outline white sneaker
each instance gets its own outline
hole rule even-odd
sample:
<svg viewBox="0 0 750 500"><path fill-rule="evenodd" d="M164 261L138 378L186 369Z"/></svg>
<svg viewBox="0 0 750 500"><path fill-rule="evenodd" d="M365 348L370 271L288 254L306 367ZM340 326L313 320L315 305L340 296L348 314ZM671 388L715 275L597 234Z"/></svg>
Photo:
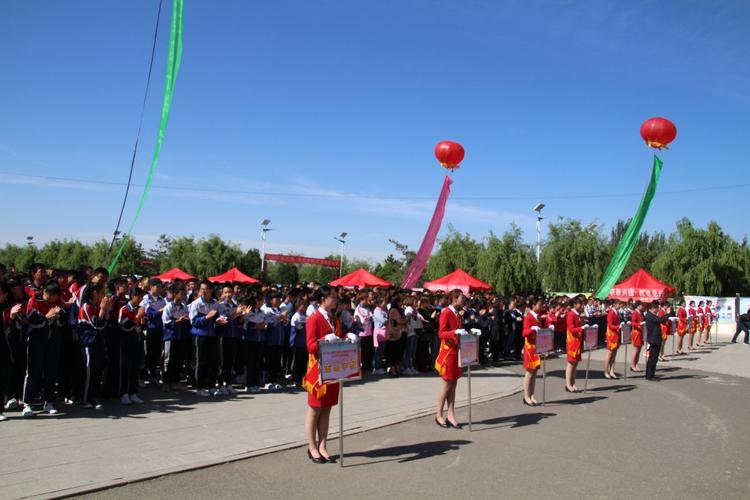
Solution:
<svg viewBox="0 0 750 500"><path fill-rule="evenodd" d="M75 401L73 399L69 398L65 398L64 400L64 404L67 405L71 405L75 404Z"/></svg>
<svg viewBox="0 0 750 500"><path fill-rule="evenodd" d="M224 386L220 386L218 390L218 391L220 394L225 396L229 395L229 393L228 389Z"/></svg>
<svg viewBox="0 0 750 500"><path fill-rule="evenodd" d="M120 403L123 405L128 405L132 404L132 402L128 394L123 394L120 400Z"/></svg>
<svg viewBox="0 0 750 500"><path fill-rule="evenodd" d="M34 417L35 415L34 411L32 410L31 406L27 405L25 405L22 411L22 416L25 417Z"/></svg>
<svg viewBox="0 0 750 500"><path fill-rule="evenodd" d="M276 383L275 385L274 383L274 390L283 390L283 388L280 384Z"/></svg>
<svg viewBox="0 0 750 500"><path fill-rule="evenodd" d="M226 389L229 395L234 395L238 394L239 391L232 386L227 386Z"/></svg>
<svg viewBox="0 0 750 500"><path fill-rule="evenodd" d="M46 402L42 410L43 413L47 413L51 415L54 415L58 413L58 411L51 402Z"/></svg>
<svg viewBox="0 0 750 500"><path fill-rule="evenodd" d="M98 410L99 409L103 408L103 404L97 401L96 400L93 404L93 408Z"/></svg>
<svg viewBox="0 0 750 500"><path fill-rule="evenodd" d="M267 391L273 390L274 386L275 385L271 383L267 383L264 387L265 390L269 390Z"/></svg>
<svg viewBox="0 0 750 500"><path fill-rule="evenodd" d="M19 409L20 406L18 400L15 398L13 398L9 400L8 401L3 409L8 410L15 410Z"/></svg>
<svg viewBox="0 0 750 500"><path fill-rule="evenodd" d="M8 417L7 417L1 413L0 414L0 422L2 422L8 420Z"/></svg>
<svg viewBox="0 0 750 500"><path fill-rule="evenodd" d="M130 394L129 397L131 402L137 404L142 404L145 402L136 394Z"/></svg>
<svg viewBox="0 0 750 500"><path fill-rule="evenodd" d="M206 389L200 389L196 391L196 395L202 397L206 397L210 396L210 392Z"/></svg>
<svg viewBox="0 0 750 500"><path fill-rule="evenodd" d="M210 393L214 396L219 396L224 394L219 388L215 389Z"/></svg>

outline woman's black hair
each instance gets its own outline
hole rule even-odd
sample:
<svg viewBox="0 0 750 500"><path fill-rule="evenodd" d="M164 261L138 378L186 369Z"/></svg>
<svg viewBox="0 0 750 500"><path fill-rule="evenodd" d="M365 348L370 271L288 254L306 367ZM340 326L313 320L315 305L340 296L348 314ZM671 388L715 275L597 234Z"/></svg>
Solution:
<svg viewBox="0 0 750 500"><path fill-rule="evenodd" d="M92 297L95 292L103 290L103 283L90 283L85 286L81 295L81 304L89 303Z"/></svg>
<svg viewBox="0 0 750 500"><path fill-rule="evenodd" d="M322 303L323 299L329 296L337 293L336 288L328 285L323 285L316 291L315 296L315 300L320 303Z"/></svg>

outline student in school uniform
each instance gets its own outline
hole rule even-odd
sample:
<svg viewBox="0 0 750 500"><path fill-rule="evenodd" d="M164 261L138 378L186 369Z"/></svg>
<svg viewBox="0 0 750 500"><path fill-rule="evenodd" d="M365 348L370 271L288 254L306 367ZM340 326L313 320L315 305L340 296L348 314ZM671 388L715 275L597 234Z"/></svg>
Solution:
<svg viewBox="0 0 750 500"><path fill-rule="evenodd" d="M10 361L8 380L6 391L7 401L4 406L5 410L16 410L21 407L23 398L23 391L26 369L27 346L26 323L26 308L29 298L24 290L21 282L10 278L7 283L8 290L3 313L4 334L8 344Z"/></svg>
<svg viewBox="0 0 750 500"><path fill-rule="evenodd" d="M223 322L216 324L216 332L219 339L221 356L221 367L219 377L219 390L222 395L234 395L239 392L232 386L233 369L241 340L241 329L238 323L238 317L237 306L233 299L234 290L229 286L224 286L221 290L220 301L218 305L218 312L219 320Z"/></svg>
<svg viewBox="0 0 750 500"><path fill-rule="evenodd" d="M196 394L201 397L206 397L212 395L221 395L220 391L215 387L218 362L217 338L215 332L215 327L217 323L221 324L218 315L218 302L212 297L213 285L210 281L203 281L200 286L198 298L189 305L189 317L191 324L191 332L195 357L195 364Z"/></svg>
<svg viewBox="0 0 750 500"><path fill-rule="evenodd" d="M266 303L261 307L261 311L265 314L265 321L267 328L264 337L264 343L263 352L265 375L265 390L279 390L283 388L279 383L280 379L279 375L281 370L281 353L283 345L284 336L283 327L287 322L286 315L279 309L281 297L277 292L268 297Z"/></svg>
<svg viewBox="0 0 750 500"><path fill-rule="evenodd" d="M305 301L300 301L296 311L292 317L290 324L291 328L290 341L290 347L293 353L292 376L291 380L294 387L301 386L305 373L307 362L306 326L307 318L306 312L308 305Z"/></svg>
<svg viewBox="0 0 750 500"><path fill-rule="evenodd" d="M91 282L82 289L80 300L81 305L78 316L79 320L77 331L79 342L84 355L86 374L82 397L81 408L93 408L98 409L102 407L98 399L100 391L100 384L106 356L103 332L106 326L112 302L111 298L105 296L104 284Z"/></svg>
<svg viewBox="0 0 750 500"><path fill-rule="evenodd" d="M142 359L141 332L145 319L145 311L139 306L145 294L139 287L134 287L130 292L129 300L118 309L118 323L120 331L119 360L120 367L118 391L121 404L125 405L136 404L142 404L143 400L138 396L139 384L139 370Z"/></svg>
<svg viewBox="0 0 750 500"><path fill-rule="evenodd" d="M162 294L162 282L157 278L151 278L148 283L149 292L144 297L141 305L144 309L146 315L147 321L145 349L145 371L152 383L158 382L160 372L159 367L162 355L163 347L163 328L162 317L163 311L166 306L166 301Z"/></svg>
<svg viewBox="0 0 750 500"><path fill-rule="evenodd" d="M245 392L249 394L259 394L262 380L263 341L267 327L265 320L265 314L260 309L264 303L263 297L251 294L240 299L240 304L242 308L244 326L242 339L243 347L243 356L245 368L246 380Z"/></svg>
<svg viewBox="0 0 750 500"><path fill-rule="evenodd" d="M179 381L183 367L189 362L190 344L191 339L190 330L191 325L188 308L184 301L185 292L180 285L172 284L169 288L171 299L164 308L162 316L164 347L164 369L162 373L163 387L164 392L172 392Z"/></svg>
<svg viewBox="0 0 750 500"><path fill-rule="evenodd" d="M24 383L23 398L24 405L22 416L27 417L35 416L31 406L38 392L43 389L44 393L44 403L42 412L56 415L57 411L53 404L60 356L61 328L64 321L63 316L63 305L60 301L61 291L59 286L55 280L51 281L40 289L35 287L35 294L29 298L26 308L27 334L27 343L26 374Z"/></svg>

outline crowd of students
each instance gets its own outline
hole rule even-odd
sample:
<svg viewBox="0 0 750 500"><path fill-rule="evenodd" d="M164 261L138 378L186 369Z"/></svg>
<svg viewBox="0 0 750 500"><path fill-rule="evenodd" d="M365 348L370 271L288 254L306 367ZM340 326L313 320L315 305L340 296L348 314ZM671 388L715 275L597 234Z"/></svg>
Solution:
<svg viewBox="0 0 750 500"><path fill-rule="evenodd" d="M0 345L0 398L6 411L19 410L24 417L34 416L38 410L55 415L60 403L96 409L106 400L122 405L143 404L139 389L149 384L169 393L192 390L200 397L232 396L240 390L252 393L300 389L307 370L306 322L319 307L315 286L241 285L194 280L165 283L150 277L110 277L106 269L52 270L37 262L26 275L9 273L0 265L0 307L4 336ZM433 373L441 342L438 332L440 312L450 306L450 295L408 290L339 290L336 314L345 332L355 334L361 343L363 374L394 377ZM576 309L588 324L601 324L609 332L616 331L613 315L621 322L630 321L643 306L639 303L563 297L503 297L484 292L471 294L459 312L462 329L481 329L480 356L483 363L523 360L529 344L529 330L523 326L529 315L539 318L537 324L554 328L557 352L566 350L569 312ZM706 341L703 317L712 317L711 306L692 307L678 312L681 352L683 333L691 333L688 349L692 349L696 332L699 342ZM615 376L613 362L605 365L605 377ZM633 354L632 369L638 371L638 353Z"/></svg>

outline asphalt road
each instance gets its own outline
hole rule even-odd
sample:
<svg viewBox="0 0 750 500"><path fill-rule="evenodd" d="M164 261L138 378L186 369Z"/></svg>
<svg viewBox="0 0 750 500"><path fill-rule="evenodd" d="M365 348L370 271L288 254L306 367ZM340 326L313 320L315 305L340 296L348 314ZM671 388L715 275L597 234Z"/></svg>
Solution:
<svg viewBox="0 0 750 500"><path fill-rule="evenodd" d="M750 434L747 429L750 401L747 379L664 366L656 383L639 378L611 381L594 374L587 394L570 394L563 392L563 360L548 361L547 406L532 408L522 406L520 394L473 406L474 431L440 429L431 418L423 418L345 438L347 466L311 464L302 448L132 484L91 494L96 498L324 498L577 498L695 498L750 499ZM332 454L339 448L337 440L328 447ZM536 390L541 401L541 379ZM458 390L467 390L463 379ZM465 421L465 409L458 414Z"/></svg>

